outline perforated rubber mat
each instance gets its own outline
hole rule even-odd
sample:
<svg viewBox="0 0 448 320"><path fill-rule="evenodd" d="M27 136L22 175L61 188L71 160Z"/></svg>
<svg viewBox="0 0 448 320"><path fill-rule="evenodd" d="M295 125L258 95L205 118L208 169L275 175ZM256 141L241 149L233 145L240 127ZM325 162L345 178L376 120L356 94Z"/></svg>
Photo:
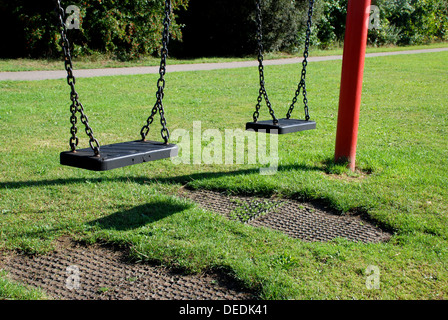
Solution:
<svg viewBox="0 0 448 320"><path fill-rule="evenodd" d="M6 270L10 279L35 287L40 287L52 298L64 300L126 300L135 299L158 300L242 300L253 299L257 297L240 287L234 280L220 274L185 275L160 266L130 263L126 261L125 252L102 246L85 246L66 239L59 245L57 250L47 255L30 256L13 254L0 255L0 269ZM338 237L360 242L373 243L387 241L391 234L357 215L339 215L325 207L291 200L235 196L229 196L218 192L206 191L181 190L179 196L190 199L203 208L256 227L265 227L280 231L292 237L308 241L329 241Z"/></svg>
<svg viewBox="0 0 448 320"><path fill-rule="evenodd" d="M39 256L11 255L7 257L1 257L0 268L6 270L10 279L32 286L41 288L52 298L60 300L184 300L239 300L254 299L251 294L243 291L230 279L226 279L224 275L213 274L185 275L171 271L163 267L144 264L127 263L122 252L99 246L88 247L71 242L51 254Z"/></svg>
<svg viewBox="0 0 448 320"><path fill-rule="evenodd" d="M341 238L368 243L374 243L386 241L390 238L391 234L368 221L364 220L359 216L353 215L340 215L326 207L284 199L272 199L252 197L230 196L217 192L201 190L182 190L181 196L188 198L204 208L253 226L262 226L280 231L292 237L308 241L329 241L336 238Z"/></svg>

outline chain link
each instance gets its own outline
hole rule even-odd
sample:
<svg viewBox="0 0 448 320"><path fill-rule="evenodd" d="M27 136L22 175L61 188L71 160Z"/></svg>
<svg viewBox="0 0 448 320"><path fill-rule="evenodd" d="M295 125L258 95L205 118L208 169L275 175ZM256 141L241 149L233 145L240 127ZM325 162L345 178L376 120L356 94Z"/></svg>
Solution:
<svg viewBox="0 0 448 320"><path fill-rule="evenodd" d="M309 7L307 25L305 44L304 55L303 54L304 59L302 63L301 79L295 92L295 96L293 97L292 102L287 113L286 118L289 120L294 109L296 103L300 94L301 89L302 89L304 108L305 114L305 118L307 121L310 119L306 87L306 70L308 62L309 51L311 30L313 12L314 4L314 0L309 0Z"/></svg>
<svg viewBox="0 0 448 320"><path fill-rule="evenodd" d="M164 28L162 38L161 61L159 71L160 78L158 79L157 84L156 102L152 110L150 115L147 119L146 125L143 126L140 133L143 141L145 140L148 133L149 133L150 127L154 120L154 117L158 112L160 116L160 122L162 126L161 135L165 143L168 143L169 137L169 131L166 125L167 123L165 117L163 103L164 91L165 85L165 81L164 77L166 73L166 61L168 54L169 30L170 25L171 21L170 17L171 11L171 0L165 0L165 15L163 24Z"/></svg>
<svg viewBox="0 0 448 320"><path fill-rule="evenodd" d="M79 141L77 134L78 130L76 126L77 122L77 111L81 114L80 120L85 126L85 130L90 139L89 144L97 157L100 152L100 146L98 141L94 136L92 128L89 126L88 119L81 104L78 99L79 97L75 87L76 80L73 74L73 68L70 50L70 44L67 38L67 30L65 22L65 12L61 5L60 0L55 0L57 4L58 15L60 26L61 39L60 42L64 55L64 61L65 69L67 72L67 82L71 89L70 96L72 103L70 106L71 117L70 115L70 122L72 125L70 129L71 136L69 142L70 147L72 152L76 151Z"/></svg>
<svg viewBox="0 0 448 320"><path fill-rule="evenodd" d="M261 103L264 98L270 114L273 120L274 124L278 124L278 120L276 117L270 101L267 92L265 88L264 69L263 62L263 44L262 40L263 36L262 27L262 19L261 0L256 0L256 9L257 31L258 55L259 68L258 66L259 73L259 78L260 84L259 95L257 100L256 109L253 115L253 121L256 122L258 121L259 111L261 107Z"/></svg>

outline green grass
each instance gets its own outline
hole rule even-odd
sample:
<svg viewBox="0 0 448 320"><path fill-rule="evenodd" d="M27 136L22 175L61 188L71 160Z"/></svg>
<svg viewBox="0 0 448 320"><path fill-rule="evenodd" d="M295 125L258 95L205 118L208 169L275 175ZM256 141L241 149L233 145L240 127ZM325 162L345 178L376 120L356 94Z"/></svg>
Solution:
<svg viewBox="0 0 448 320"><path fill-rule="evenodd" d="M152 56L146 56L139 59L128 61L120 61L106 54L94 54L94 55L76 58L73 59L74 69L120 68L125 67L158 66L160 63L160 59ZM31 71L46 71L63 70L63 63L62 59L36 59L22 58L20 59L0 59L0 72ZM256 60L256 56L249 56L247 57L237 58L227 57L229 58L217 57L187 59L169 58L169 64L213 63L224 62L241 61ZM367 53L410 50L438 48L444 48L448 47L448 43L435 43L430 45L410 46L405 46L399 47L395 46L375 47L371 47L367 48ZM315 48L311 48L310 55L313 56L342 55L343 51L342 47L335 46L334 48L323 50ZM291 54L279 52L267 53L263 56L267 60L272 59L293 58L291 57L301 56L301 52L296 54Z"/></svg>
<svg viewBox="0 0 448 320"><path fill-rule="evenodd" d="M95 54L95 55L76 58L72 59L75 69L87 69L110 68L136 67L151 66L159 66L161 59L153 56L146 56L141 58L128 61L121 61L109 56L105 54ZM0 59L0 72L29 71L43 71L64 70L63 60L59 59L39 59L21 58L19 59ZM228 57L214 57L187 59L169 58L170 64L183 64L206 63L231 62L236 61L241 61L256 60L256 57L249 56L240 58ZM284 53L266 53L266 59L277 59L294 57L292 55Z"/></svg>
<svg viewBox="0 0 448 320"><path fill-rule="evenodd" d="M134 67L147 66L158 66L160 63L160 58L149 56L129 61L123 61L117 60L107 55L96 54L98 55L82 57L73 59L73 63L76 69L87 69L110 68ZM0 59L0 72L27 71L56 70L64 70L63 60L59 59L36 59L22 58L20 59ZM250 60L254 58L242 58L238 59L232 58L227 58L212 57L208 58L186 59L170 59L171 64L209 63L218 62L228 62L238 60ZM284 54L275 54L274 57L280 57Z"/></svg>
<svg viewBox="0 0 448 320"><path fill-rule="evenodd" d="M374 46L368 46L365 51L368 53L391 52L395 52L411 50L433 49L438 48L448 48L448 42L438 42L440 43L435 43L423 45L398 46L393 45L376 47ZM324 50L315 48L310 50L310 56L318 56L339 55L343 55L343 44L341 44Z"/></svg>
<svg viewBox="0 0 448 320"><path fill-rule="evenodd" d="M319 123L317 130L296 134L279 136L279 172L272 176L260 176L257 165L202 165L176 164L166 160L99 173L59 166L59 152L67 150L69 134L69 89L65 81L0 82L0 250L18 249L31 253L43 253L53 250L56 238L66 235L89 242L110 242L129 247L134 260L155 261L191 272L216 269L225 271L266 299L448 299L448 199L448 151L447 147L448 53L437 53L371 58L367 59L360 122L356 174L332 163L337 115L341 61L310 63L307 75L311 117ZM234 194L273 196L325 202L342 214L353 211L364 214L395 233L389 243L365 244L339 239L324 243L307 243L265 228L255 228L201 209L192 202L178 198L175 193L184 185L194 188L219 190ZM192 130L193 121L202 121L202 129L242 128L251 117L258 92L257 68L167 74L165 102L168 124L172 132L178 128ZM153 105L157 74L83 79L77 82L77 88L95 134L102 144L135 139ZM278 115L284 113L297 84L299 65L266 66L266 84ZM380 271L380 290L371 290L366 287L368 265L376 265ZM81 145L87 146L84 130L80 126ZM158 128L151 131L151 139L158 139Z"/></svg>
<svg viewBox="0 0 448 320"><path fill-rule="evenodd" d="M0 270L0 300L45 300L49 299L45 293L39 289L29 287L12 281L7 278L7 273Z"/></svg>

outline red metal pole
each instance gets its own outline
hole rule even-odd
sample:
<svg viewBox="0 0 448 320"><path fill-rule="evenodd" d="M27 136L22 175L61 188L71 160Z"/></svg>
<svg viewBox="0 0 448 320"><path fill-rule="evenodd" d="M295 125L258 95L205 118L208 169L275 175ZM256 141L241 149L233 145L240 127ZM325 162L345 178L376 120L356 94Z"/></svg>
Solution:
<svg viewBox="0 0 448 320"><path fill-rule="evenodd" d="M349 0L348 4L344 45L339 105L335 153L335 162L348 162L351 170L355 169L356 152L359 120L359 114L361 102L363 76L370 10L371 0Z"/></svg>

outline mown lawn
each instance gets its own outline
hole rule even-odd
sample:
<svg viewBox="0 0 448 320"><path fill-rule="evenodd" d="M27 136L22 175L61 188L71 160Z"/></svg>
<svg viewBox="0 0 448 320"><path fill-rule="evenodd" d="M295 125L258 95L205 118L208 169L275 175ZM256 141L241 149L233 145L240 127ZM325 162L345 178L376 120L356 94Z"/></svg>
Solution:
<svg viewBox="0 0 448 320"><path fill-rule="evenodd" d="M117 68L130 67L153 66L158 66L161 60L153 56L146 56L128 61L121 61L108 54L101 54L97 53L89 56L74 57L73 60L77 69ZM62 55L60 59L32 59L28 58L12 59L0 59L0 72L30 71L49 70L64 70ZM256 60L256 56L248 56L239 58L230 57L226 58L222 57L207 57L192 59L173 58L169 60L171 64L211 63L238 61ZM442 42L425 45L413 46L405 46L367 47L367 53L410 50L424 49L443 48L448 47L448 42ZM323 50L316 48L311 48L310 55L313 56L342 55L342 47L333 47L335 48ZM264 54L264 59L279 59L296 57L296 55L282 52L274 52Z"/></svg>
<svg viewBox="0 0 448 320"><path fill-rule="evenodd" d="M259 165L239 164L178 164L165 160L100 173L59 166L59 152L68 150L69 126L69 88L64 80L25 82L0 82L0 250L19 250L39 254L52 250L55 239L64 235L90 242L100 241L118 243L131 248L132 257L139 260L156 261L193 273L212 268L224 270L266 299L448 299L448 199L448 151L447 146L448 52L367 59L359 133L357 172L352 174L343 167L332 164L337 114L341 61L309 63L308 88L311 116L318 124L317 130L279 137L279 167L276 175L259 175ZM307 201L323 201L343 214L350 212L364 213L394 234L389 243L363 244L340 239L325 243L304 242L271 230L247 226L201 209L193 203L179 198L176 194L184 184L190 187L218 190L236 194L273 195ZM167 74L165 102L169 128L192 130L194 121L201 121L202 129L243 129L245 122L250 120L258 93L257 68ZM140 75L78 79L77 88L94 132L102 144L138 139L140 129L154 104L157 75ZM266 66L266 80L271 99L279 115L284 114L297 84L299 65ZM377 266L380 272L380 289L369 289L366 285L368 265ZM151 133L153 139L160 139L158 125ZM81 145L88 146L80 123Z"/></svg>

